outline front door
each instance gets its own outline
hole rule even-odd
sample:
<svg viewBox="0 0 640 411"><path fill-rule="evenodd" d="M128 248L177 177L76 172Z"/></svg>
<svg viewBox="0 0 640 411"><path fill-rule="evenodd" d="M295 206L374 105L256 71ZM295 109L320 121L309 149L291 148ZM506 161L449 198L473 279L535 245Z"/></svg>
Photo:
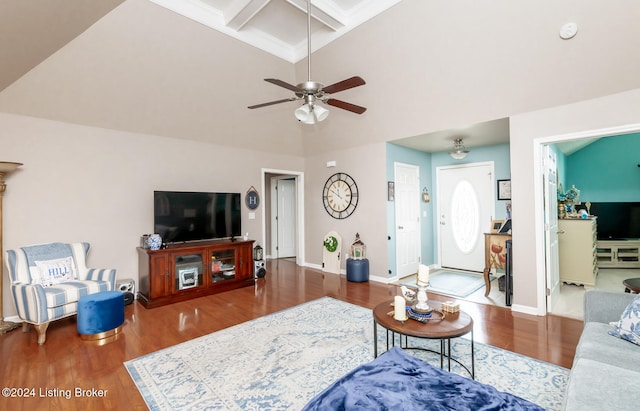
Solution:
<svg viewBox="0 0 640 411"><path fill-rule="evenodd" d="M494 193L493 162L467 164L460 166L437 167L436 172L438 200L437 207L440 266L482 272L484 268L484 247L483 234L489 231L490 225L494 215Z"/></svg>

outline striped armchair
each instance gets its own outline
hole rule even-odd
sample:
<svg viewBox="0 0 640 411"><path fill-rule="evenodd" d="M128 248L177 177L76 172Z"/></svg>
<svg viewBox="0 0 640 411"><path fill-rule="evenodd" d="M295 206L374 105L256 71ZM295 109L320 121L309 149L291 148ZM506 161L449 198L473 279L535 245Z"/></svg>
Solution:
<svg viewBox="0 0 640 411"><path fill-rule="evenodd" d="M34 325L38 334L38 344L43 345L46 339L46 332L49 322L77 314L77 302L81 296L115 289L116 269L90 269L86 267L85 259L90 247L89 243L47 243L49 244L35 245L6 251L5 260L8 267L11 284L11 291L18 314L23 323L23 332L28 332L30 323Z"/></svg>

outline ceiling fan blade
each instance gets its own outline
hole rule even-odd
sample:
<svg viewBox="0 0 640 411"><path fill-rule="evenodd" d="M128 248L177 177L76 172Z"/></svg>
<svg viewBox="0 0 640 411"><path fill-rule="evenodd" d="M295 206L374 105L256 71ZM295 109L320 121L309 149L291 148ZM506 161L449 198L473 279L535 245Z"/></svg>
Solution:
<svg viewBox="0 0 640 411"><path fill-rule="evenodd" d="M339 100L335 99L327 99L326 104L346 110L350 111L357 114L363 114L367 109L367 108Z"/></svg>
<svg viewBox="0 0 640 411"><path fill-rule="evenodd" d="M322 91L328 94L330 94L356 87L366 84L364 80L361 77L355 76L350 78L328 86L323 87Z"/></svg>
<svg viewBox="0 0 640 411"><path fill-rule="evenodd" d="M285 82L281 80L277 79L267 78L269 79L263 79L268 82L279 86L290 90L296 92L302 91L298 88L298 87Z"/></svg>
<svg viewBox="0 0 640 411"><path fill-rule="evenodd" d="M295 97L290 97L292 98L283 99L260 104L254 105L247 107L250 109L254 109L263 107L271 105L279 104L281 103L293 101L299 99Z"/></svg>

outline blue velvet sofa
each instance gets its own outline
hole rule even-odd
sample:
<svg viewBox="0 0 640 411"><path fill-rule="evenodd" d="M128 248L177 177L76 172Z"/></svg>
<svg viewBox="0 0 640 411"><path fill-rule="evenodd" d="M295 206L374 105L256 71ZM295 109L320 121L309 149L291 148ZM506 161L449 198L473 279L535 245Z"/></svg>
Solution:
<svg viewBox="0 0 640 411"><path fill-rule="evenodd" d="M569 411L602 410L640 410L640 391L637 386L640 381L640 346L609 334L614 327L609 323L617 322L628 305L638 295L594 290L589 290L585 293L584 306L584 329L577 346L565 398L564 408Z"/></svg>

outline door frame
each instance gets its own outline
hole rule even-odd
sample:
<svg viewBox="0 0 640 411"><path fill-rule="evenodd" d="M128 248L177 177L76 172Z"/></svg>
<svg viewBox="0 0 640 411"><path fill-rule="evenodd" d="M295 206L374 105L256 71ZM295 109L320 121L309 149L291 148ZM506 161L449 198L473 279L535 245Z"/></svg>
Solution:
<svg viewBox="0 0 640 411"><path fill-rule="evenodd" d="M264 197L267 174L280 174L294 177L296 185L296 209L297 213L296 224L296 242L297 246L296 259L296 265L302 265L305 261L305 231L304 218L305 214L304 203L304 172L289 170L261 168L261 191ZM266 246L266 225L267 223L266 208L263 204L261 208L262 228L262 244Z"/></svg>
<svg viewBox="0 0 640 411"><path fill-rule="evenodd" d="M536 250L536 263L538 267L544 267L544 269L538 271L536 284L537 290L537 310L539 315L544 315L548 312L546 291L547 285L547 276L545 260L549 251L546 246L545 239L544 215L545 211L544 201L543 176L544 166L541 161L545 145L556 143L590 138L607 137L640 132L640 123L633 124L562 134L534 139L533 150L534 162L533 160L534 176L534 219Z"/></svg>
<svg viewBox="0 0 640 411"><path fill-rule="evenodd" d="M270 255L274 258L281 258L279 253L280 249L279 237L281 216L280 217L279 208L280 203L279 188L282 180L293 180L294 192L294 196L296 193L296 182L297 178L295 176L285 175L276 175L270 177L270 193L271 203L269 221L271 228ZM294 219L293 224L293 233L294 241L297 247L297 239L295 234L297 222ZM277 221L274 222L274 216L278 216ZM294 250L293 254L297 254L297 250ZM297 199L295 207L297 212ZM277 185L273 183L277 181ZM278 227L274 230L274 226ZM275 246L278 250L274 250Z"/></svg>

